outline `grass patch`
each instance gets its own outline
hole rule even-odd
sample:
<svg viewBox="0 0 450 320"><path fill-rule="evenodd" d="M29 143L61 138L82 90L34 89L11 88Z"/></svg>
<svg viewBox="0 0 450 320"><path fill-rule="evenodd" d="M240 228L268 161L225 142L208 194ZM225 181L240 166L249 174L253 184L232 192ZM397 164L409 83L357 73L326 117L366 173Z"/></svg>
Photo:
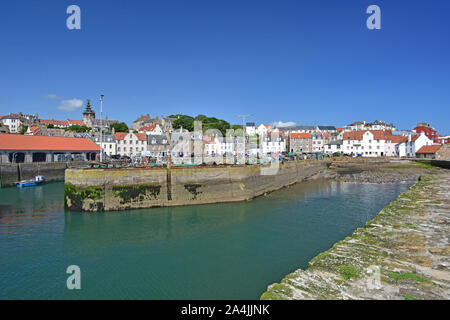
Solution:
<svg viewBox="0 0 450 320"><path fill-rule="evenodd" d="M399 164L388 166L385 168L392 169L405 169L418 168L429 169L436 168L436 166L430 163L418 162L413 162L415 163L405 164Z"/></svg>
<svg viewBox="0 0 450 320"><path fill-rule="evenodd" d="M406 300L422 300L420 299L415 297L409 294L405 294L404 296L403 294L403 298Z"/></svg>
<svg viewBox="0 0 450 320"><path fill-rule="evenodd" d="M416 229L418 228L414 225L408 222L407 223L406 221L405 226L411 229Z"/></svg>
<svg viewBox="0 0 450 320"><path fill-rule="evenodd" d="M339 271L342 277L347 280L354 278L358 278L360 275L359 270L355 267L351 265L342 265L339 267Z"/></svg>
<svg viewBox="0 0 450 320"><path fill-rule="evenodd" d="M416 281L417 282L430 282L430 280L422 277L416 274L410 272L406 273L399 273L391 272L387 275L397 281L407 279L411 279Z"/></svg>

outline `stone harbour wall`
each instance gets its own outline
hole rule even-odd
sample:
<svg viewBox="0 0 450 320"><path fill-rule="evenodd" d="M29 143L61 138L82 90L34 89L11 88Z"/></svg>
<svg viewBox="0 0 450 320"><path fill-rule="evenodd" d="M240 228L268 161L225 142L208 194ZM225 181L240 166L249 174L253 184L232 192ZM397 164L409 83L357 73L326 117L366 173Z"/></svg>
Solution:
<svg viewBox="0 0 450 320"><path fill-rule="evenodd" d="M99 211L122 210L154 207L201 204L249 200L264 194L301 181L313 176L318 177L322 173L326 172L329 162L323 161L292 161L272 166L249 165L245 166L176 167L170 169L164 168L141 168L67 169L65 173L65 204L68 209L76 211Z"/></svg>
<svg viewBox="0 0 450 320"><path fill-rule="evenodd" d="M64 181L65 175L65 171L68 167L79 165L81 162L72 162L68 163L64 162L55 162L51 163L45 162L37 162L35 163L4 164L0 164L0 187L6 187L15 186L18 181L33 178L37 175L44 175L47 182Z"/></svg>
<svg viewBox="0 0 450 320"><path fill-rule="evenodd" d="M433 174L422 175L419 181L382 210L375 218L367 222L365 227L357 229L352 235L337 243L329 250L320 254L311 260L306 270L299 269L283 278L279 283L269 285L266 292L262 294L261 299L279 299L283 300L298 299L363 299L396 300L439 299L446 300L450 299L450 271L449 267L450 249L449 243L450 225L449 207L450 174L448 170Z"/></svg>

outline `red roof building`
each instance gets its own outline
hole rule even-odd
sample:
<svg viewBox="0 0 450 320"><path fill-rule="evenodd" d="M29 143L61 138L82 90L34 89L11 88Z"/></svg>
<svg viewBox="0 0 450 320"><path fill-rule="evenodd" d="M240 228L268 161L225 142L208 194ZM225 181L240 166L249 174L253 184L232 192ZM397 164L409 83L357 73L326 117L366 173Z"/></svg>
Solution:
<svg viewBox="0 0 450 320"><path fill-rule="evenodd" d="M416 133L420 133L419 134L423 132L426 136L434 142L437 143L438 141L439 135L438 137L438 132L427 123L418 123L418 125L413 129Z"/></svg>
<svg viewBox="0 0 450 320"><path fill-rule="evenodd" d="M38 150L47 151L90 151L99 152L100 148L95 143L89 139L85 138L57 137L45 136L32 136L13 134L0 134L0 151L12 150L29 151L34 151Z"/></svg>
<svg viewBox="0 0 450 320"><path fill-rule="evenodd" d="M56 137L48 136L21 135L17 134L0 134L0 162L46 162L60 161L54 156L63 154L72 158L70 160L95 160L95 156L100 152L100 149L94 142L87 138ZM71 155L77 155L75 159ZM63 161L69 161L65 157Z"/></svg>
<svg viewBox="0 0 450 320"><path fill-rule="evenodd" d="M312 137L310 133L291 133L290 138L293 139L311 139Z"/></svg>
<svg viewBox="0 0 450 320"><path fill-rule="evenodd" d="M416 153L417 154L435 154L441 147L441 145L432 145L428 146L424 146L419 149Z"/></svg>

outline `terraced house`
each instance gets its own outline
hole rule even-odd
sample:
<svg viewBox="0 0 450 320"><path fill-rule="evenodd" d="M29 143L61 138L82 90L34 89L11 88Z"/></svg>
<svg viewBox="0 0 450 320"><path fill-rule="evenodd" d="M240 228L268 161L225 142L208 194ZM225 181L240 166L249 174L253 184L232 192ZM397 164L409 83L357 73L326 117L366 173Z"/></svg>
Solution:
<svg viewBox="0 0 450 320"><path fill-rule="evenodd" d="M148 150L147 138L146 134L142 133L134 133L132 129L128 133L124 132L118 132L114 134L114 139L116 143L117 155L124 156L134 156L139 155L143 152Z"/></svg>
<svg viewBox="0 0 450 320"><path fill-rule="evenodd" d="M291 133L289 137L290 139L289 145L290 151L289 149L290 152L299 153L311 153L312 151L312 135L309 133Z"/></svg>
<svg viewBox="0 0 450 320"><path fill-rule="evenodd" d="M310 136L312 136L312 152L320 152L318 153L324 152L324 146L328 141L328 133L324 132L325 133L314 133Z"/></svg>
<svg viewBox="0 0 450 320"><path fill-rule="evenodd" d="M147 135L148 152L149 152L152 157L164 157L168 155L169 151L169 145L167 137L164 135Z"/></svg>

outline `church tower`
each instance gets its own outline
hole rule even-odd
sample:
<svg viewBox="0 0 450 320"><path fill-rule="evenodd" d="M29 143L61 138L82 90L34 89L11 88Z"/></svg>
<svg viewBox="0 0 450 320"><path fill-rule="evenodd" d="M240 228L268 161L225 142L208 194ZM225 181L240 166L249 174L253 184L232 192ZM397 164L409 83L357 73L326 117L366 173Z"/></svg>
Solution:
<svg viewBox="0 0 450 320"><path fill-rule="evenodd" d="M95 110L94 112L91 108L90 100L88 99L87 99L85 111L83 113L83 121L86 126L92 128L92 120L95 119Z"/></svg>

